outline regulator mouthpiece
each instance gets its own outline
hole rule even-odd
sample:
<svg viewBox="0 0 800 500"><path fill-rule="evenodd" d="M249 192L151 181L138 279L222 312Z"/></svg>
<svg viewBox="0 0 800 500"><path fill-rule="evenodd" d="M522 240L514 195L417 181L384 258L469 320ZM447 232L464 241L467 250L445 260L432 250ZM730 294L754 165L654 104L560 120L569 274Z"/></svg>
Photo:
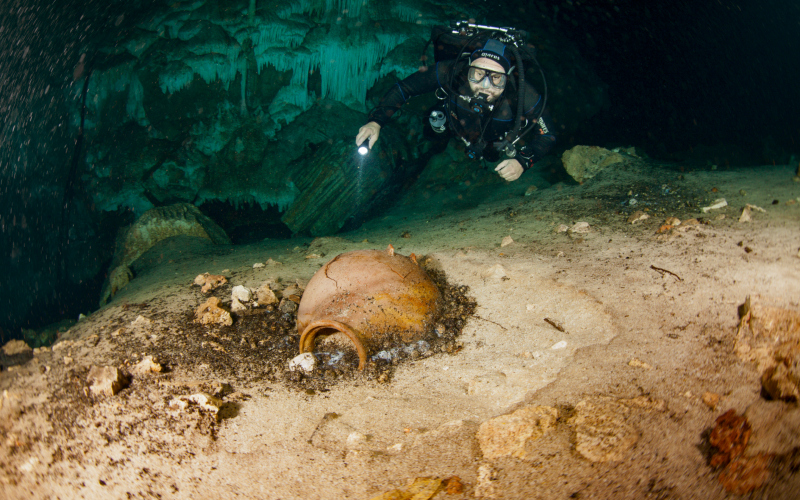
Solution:
<svg viewBox="0 0 800 500"><path fill-rule="evenodd" d="M358 153L363 156L367 154L369 151L369 141L367 138L358 148Z"/></svg>

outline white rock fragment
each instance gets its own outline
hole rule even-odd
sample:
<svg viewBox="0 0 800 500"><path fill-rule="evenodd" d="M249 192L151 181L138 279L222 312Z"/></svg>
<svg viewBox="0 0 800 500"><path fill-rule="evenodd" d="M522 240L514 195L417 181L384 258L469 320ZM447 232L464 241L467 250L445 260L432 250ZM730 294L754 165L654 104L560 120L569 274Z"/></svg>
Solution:
<svg viewBox="0 0 800 500"><path fill-rule="evenodd" d="M262 268L266 267L264 263L257 262L259 263L254 263L252 267L255 269Z"/></svg>
<svg viewBox="0 0 800 500"><path fill-rule="evenodd" d="M482 273L482 277L486 278L501 279L507 276L506 272L504 268L501 264L496 264L486 269Z"/></svg>
<svg viewBox="0 0 800 500"><path fill-rule="evenodd" d="M313 353L303 353L290 360L287 368L291 371L301 371L306 373L310 373L314 371L316 364L316 359Z"/></svg>
<svg viewBox="0 0 800 500"><path fill-rule="evenodd" d="M96 396L112 396L119 392L124 387L128 385L128 380L117 367L107 366L100 367L96 366L92 366L87 377L87 381L90 391Z"/></svg>
<svg viewBox="0 0 800 500"><path fill-rule="evenodd" d="M576 222L569 230L570 233L586 233L590 232L590 226L588 222Z"/></svg>
<svg viewBox="0 0 800 500"><path fill-rule="evenodd" d="M720 198L715 200L712 204L712 205L706 207L702 207L702 209L703 213L707 213L712 210L720 209L725 207L728 205L726 200L724 199L726 198Z"/></svg>
<svg viewBox="0 0 800 500"><path fill-rule="evenodd" d="M511 236L506 236L502 239L500 247L505 247L513 243L514 243L514 241Z"/></svg>
<svg viewBox="0 0 800 500"><path fill-rule="evenodd" d="M145 356L142 360L131 368L132 374L137 375L144 375L152 373L158 373L162 371L162 365L154 361L152 356Z"/></svg>
<svg viewBox="0 0 800 500"><path fill-rule="evenodd" d="M741 223L745 222L749 222L752 220L751 213L751 209L747 206L746 205L743 209L738 221Z"/></svg>
<svg viewBox="0 0 800 500"><path fill-rule="evenodd" d="M248 288L241 285L236 285L238 286L234 286L231 293L232 299L237 299L241 302L247 302L251 300L252 292Z"/></svg>
<svg viewBox="0 0 800 500"><path fill-rule="evenodd" d="M748 222L752 220L751 214L753 210L759 211L765 213L767 211L762 208L751 204L747 204L743 209L740 217L738 222Z"/></svg>
<svg viewBox="0 0 800 500"><path fill-rule="evenodd" d="M562 349L567 347L567 342L565 341L559 341L550 348L553 350L557 350Z"/></svg>
<svg viewBox="0 0 800 500"><path fill-rule="evenodd" d="M557 233L566 232L569 230L569 227L564 224L560 224L557 228L556 231Z"/></svg>

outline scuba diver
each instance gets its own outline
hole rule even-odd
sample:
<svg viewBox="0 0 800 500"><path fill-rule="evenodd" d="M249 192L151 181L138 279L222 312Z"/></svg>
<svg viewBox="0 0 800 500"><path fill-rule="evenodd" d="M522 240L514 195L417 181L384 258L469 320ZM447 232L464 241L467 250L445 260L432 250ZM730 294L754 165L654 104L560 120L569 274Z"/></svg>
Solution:
<svg viewBox="0 0 800 500"><path fill-rule="evenodd" d="M523 57L520 52L528 49L520 45L527 33L511 28L493 28L459 21L449 35L451 41L455 35L468 41L460 44L458 56L447 60L439 60L433 68L423 68L399 82L386 93L379 103L369 114L368 123L360 128L356 138L356 145L363 145L367 140L370 150L378 139L381 129L410 98L434 91L441 102L432 109L429 119L432 126L425 128L425 136L434 142L434 153L444 150L451 136L458 137L465 144L467 157L496 163L495 171L507 181L514 181L552 148L555 138L543 115L546 102L546 82L544 99L532 85L524 81ZM433 36L434 48L439 49L445 43ZM535 57L523 52L535 61Z"/></svg>

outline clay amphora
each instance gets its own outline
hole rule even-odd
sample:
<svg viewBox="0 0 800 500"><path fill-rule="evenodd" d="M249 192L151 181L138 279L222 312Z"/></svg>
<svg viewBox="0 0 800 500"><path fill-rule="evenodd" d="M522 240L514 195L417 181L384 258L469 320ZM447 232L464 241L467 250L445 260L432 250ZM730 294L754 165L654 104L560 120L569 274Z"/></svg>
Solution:
<svg viewBox="0 0 800 500"><path fill-rule="evenodd" d="M309 282L302 296L297 315L298 330L301 335L299 346L301 353L312 352L318 339L341 332L355 345L359 358L359 371L364 369L369 353L376 352L385 344L394 341L410 342L421 339L436 321L441 293L428 275L419 267L413 254L410 258L395 253L390 244L387 251L361 250L340 254L317 271Z"/></svg>

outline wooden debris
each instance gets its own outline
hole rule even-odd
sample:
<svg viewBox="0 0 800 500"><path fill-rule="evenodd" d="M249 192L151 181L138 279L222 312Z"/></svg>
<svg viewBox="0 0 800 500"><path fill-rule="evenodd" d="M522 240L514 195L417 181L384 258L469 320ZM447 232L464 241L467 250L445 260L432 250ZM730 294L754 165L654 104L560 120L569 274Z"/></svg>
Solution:
<svg viewBox="0 0 800 500"><path fill-rule="evenodd" d="M565 332L566 331L563 325L558 321L551 318L545 317L544 320L546 322L552 326L556 329L561 332Z"/></svg>

